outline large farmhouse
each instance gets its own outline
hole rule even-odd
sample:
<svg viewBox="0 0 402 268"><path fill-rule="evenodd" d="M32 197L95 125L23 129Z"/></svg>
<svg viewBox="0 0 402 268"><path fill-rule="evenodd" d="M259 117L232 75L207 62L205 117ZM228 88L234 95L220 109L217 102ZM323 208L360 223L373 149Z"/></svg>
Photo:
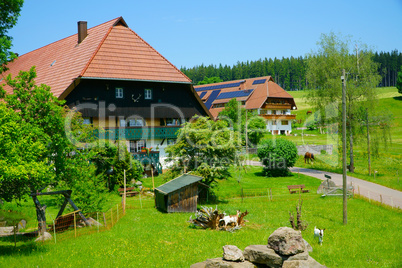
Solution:
<svg viewBox="0 0 402 268"><path fill-rule="evenodd" d="M128 148L133 155L140 155L142 147L150 147L157 148L163 158L165 146L175 142L176 133L182 123L195 115L210 116L209 112L194 90L190 79L186 76L132 30L128 26L122 16L94 27L87 29L87 22L78 21L78 33L40 48L23 55L8 65L9 71L2 76L10 74L16 76L20 70L26 71L36 65L37 74L36 83L49 85L53 94L60 99L65 100L67 105L75 108L82 113L85 123L103 127L106 131L106 138L125 140Z"/></svg>
<svg viewBox="0 0 402 268"><path fill-rule="evenodd" d="M215 119L218 117L220 111L222 111L227 103L234 98L241 103L242 107L248 110L255 110L261 116L266 119L266 123L267 129L273 134L290 134L292 130L290 121L297 116L291 114L291 111L297 109L295 102L292 96L277 84L274 81L270 75L265 77L254 78L195 86L195 89L200 97Z"/></svg>

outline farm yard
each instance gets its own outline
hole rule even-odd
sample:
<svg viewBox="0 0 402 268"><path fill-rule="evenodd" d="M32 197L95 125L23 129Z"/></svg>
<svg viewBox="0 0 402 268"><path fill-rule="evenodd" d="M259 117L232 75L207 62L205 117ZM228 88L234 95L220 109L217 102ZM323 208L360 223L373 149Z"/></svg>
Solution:
<svg viewBox="0 0 402 268"><path fill-rule="evenodd" d="M212 7L190 2L184 6L124 2L112 6L106 1L99 0L96 7L86 3L63 5L63 12L74 16L59 16L61 5L49 5L20 0L3 0L1 4L0 31L0 267L260 267L402 267L402 105L402 53L398 51L400 36L395 5L385 8L374 1L366 1L364 8L348 2L348 10L358 16L333 16L335 4L323 2L318 8L296 3L271 5L261 0L258 7L214 2ZM233 20L233 14L253 14L253 20ZM378 20L369 20L373 9L387 16ZM246 32L255 39L239 38L237 33ZM207 32L213 42L199 41ZM85 19L76 22L76 31L71 33L74 18ZM272 27L272 34L261 34L261 30ZM51 24L45 14L56 14ZM320 36L315 49L310 41ZM273 28L271 21L285 22ZM283 12L270 12L268 21L266 10L279 10ZM293 10L305 15L295 17ZM281 27L287 24L302 27ZM347 27L348 35L341 34Z"/></svg>
<svg viewBox="0 0 402 268"><path fill-rule="evenodd" d="M98 266L107 267L188 267L192 264L222 255L222 245L235 245L241 249L251 244L266 244L268 237L273 231L282 226L290 227L289 212L294 212L299 200L299 194L290 194L285 185L303 184L311 191L300 195L303 201L302 212L302 219L308 223L308 228L301 234L314 248L310 255L319 262L329 267L400 267L402 263L400 256L402 241L401 211L372 203L356 196L348 200L348 225L344 226L342 222L342 199L335 197L322 198L315 192L320 183L317 179L295 174L291 177L277 178L266 178L261 176L262 167L247 167L247 173L231 169L232 177L222 181L216 186L218 200L204 205L218 208L229 214L235 214L236 210L249 211L246 225L234 233L196 228L187 222L194 213L174 213L168 214L160 212L154 208L153 197L139 196L127 198L127 213L109 230L76 237L67 231L56 236L59 242L49 241L43 244L31 242L18 242L16 249L13 242L0 241L1 252L0 261L3 267L28 267L37 266L42 267L57 266L68 267L85 266L94 267ZM322 246L313 236L314 226L326 229ZM156 186L163 184L165 180L160 176L155 179ZM152 185L151 179L144 179L144 185L148 187ZM268 188L272 188L272 200L265 192ZM248 196L241 197L241 188ZM114 197L114 202L119 204L120 198Z"/></svg>

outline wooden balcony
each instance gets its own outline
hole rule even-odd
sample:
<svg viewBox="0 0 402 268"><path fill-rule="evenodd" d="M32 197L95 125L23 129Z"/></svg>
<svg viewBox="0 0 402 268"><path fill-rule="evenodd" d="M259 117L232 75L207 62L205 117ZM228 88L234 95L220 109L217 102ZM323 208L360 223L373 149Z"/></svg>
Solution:
<svg viewBox="0 0 402 268"><path fill-rule="evenodd" d="M292 109L292 108L291 104L287 103L283 104L277 103L273 104L275 103L270 103L266 104L261 108L266 109L273 110L277 110Z"/></svg>
<svg viewBox="0 0 402 268"><path fill-rule="evenodd" d="M102 139L120 140L124 139L127 140L154 139L177 138L177 132L182 127L176 126L159 126L157 127L132 127L110 128L105 128L105 132L100 134L96 132L96 136Z"/></svg>
<svg viewBox="0 0 402 268"><path fill-rule="evenodd" d="M266 119L275 120L279 119L284 120L289 120L296 119L296 115L274 115L270 114L272 115L259 115Z"/></svg>

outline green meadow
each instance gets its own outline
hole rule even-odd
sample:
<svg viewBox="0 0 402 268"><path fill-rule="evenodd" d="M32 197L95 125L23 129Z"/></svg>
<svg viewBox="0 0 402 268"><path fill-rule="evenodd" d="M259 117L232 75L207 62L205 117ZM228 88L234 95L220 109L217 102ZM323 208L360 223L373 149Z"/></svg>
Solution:
<svg viewBox="0 0 402 268"><path fill-rule="evenodd" d="M232 177L219 182L216 188L218 201L204 205L214 207L233 215L237 209L250 211L246 217L248 221L243 228L233 233L195 228L187 221L193 213L176 213L168 214L160 212L154 208L154 199L145 196L128 198L128 207L126 215L111 229L74 238L70 231L56 235L59 242L52 241L36 244L32 242L18 242L15 249L13 241L0 240L0 263L2 267L188 267L194 263L222 255L222 246L229 244L235 245L242 249L251 244L266 244L269 236L273 231L282 226L289 226L289 211L295 212L295 207L301 197L303 201L302 219L309 224L307 230L302 232L303 237L312 245L313 251L310 255L321 263L329 267L401 267L402 263L401 253L402 241L401 211L372 203L357 197L348 199L348 224L343 226L342 215L342 197L323 198L314 192L321 181L314 178L295 174L291 177L275 178L262 177L262 167L248 167L242 171L232 169ZM311 192L300 195L289 193L285 185L296 183L305 185ZM321 246L313 236L313 226L325 228L324 241ZM33 204L26 203L19 209L23 211L33 210ZM256 194L241 198L242 188ZM272 189L272 199L266 194L260 193L260 189ZM163 177L156 177L156 186L164 183ZM143 183L148 187L152 185L151 179L147 178ZM116 196L112 197L111 202L120 203L120 198Z"/></svg>

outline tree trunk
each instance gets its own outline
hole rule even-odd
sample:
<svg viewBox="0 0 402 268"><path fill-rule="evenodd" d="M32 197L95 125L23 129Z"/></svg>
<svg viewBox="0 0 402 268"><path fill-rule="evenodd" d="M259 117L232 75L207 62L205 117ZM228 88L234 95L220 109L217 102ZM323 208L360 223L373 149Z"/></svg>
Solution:
<svg viewBox="0 0 402 268"><path fill-rule="evenodd" d="M46 215L45 213L46 205L42 206L36 196L34 196L33 199L36 209L38 225L38 231L39 235L43 235L44 232L46 232Z"/></svg>

